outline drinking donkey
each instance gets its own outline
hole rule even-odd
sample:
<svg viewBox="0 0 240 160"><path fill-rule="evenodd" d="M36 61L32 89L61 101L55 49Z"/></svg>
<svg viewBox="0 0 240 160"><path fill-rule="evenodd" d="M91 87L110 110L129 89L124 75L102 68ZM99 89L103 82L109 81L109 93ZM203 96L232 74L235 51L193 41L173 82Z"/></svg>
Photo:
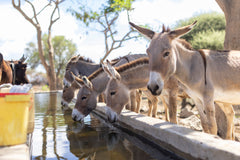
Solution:
<svg viewBox="0 0 240 160"><path fill-rule="evenodd" d="M88 58L84 58L83 56L78 55L73 57L68 61L68 63L67 64L63 82L64 87L63 90L62 98L61 102L62 106L67 107L68 105L74 97L74 94L77 89L79 89L79 85L78 85L75 83L72 84L73 80L74 81L73 77L71 73L72 73L77 76L84 76L84 75L88 76L102 66L98 65L100 64L93 63L93 61Z"/></svg>
<svg viewBox="0 0 240 160"><path fill-rule="evenodd" d="M99 64L94 63L93 61L88 58L85 58L79 55L77 56L75 56L70 59L66 67L66 69L63 82L64 86L63 91L61 103L62 106L67 107L74 97L75 91L80 88L74 81L74 77L72 76L72 72L75 76L79 76L81 77L85 75L86 76L88 76L94 72L102 66ZM122 64L127 63L137 58L139 58L143 56L148 56L145 54L135 54L133 55L128 55L121 57L115 59L111 61L111 64L117 66L121 65ZM135 99L135 92L131 92L132 99ZM134 109L135 104L134 101L131 101L131 105Z"/></svg>
<svg viewBox="0 0 240 160"><path fill-rule="evenodd" d="M215 109L214 102L223 103L220 106L225 113L227 119L228 129L228 133L227 139L232 139L233 125L234 112L231 104L240 104L240 51L218 51L203 49L205 50L192 50L187 47L188 43L187 42L183 43L178 38L187 33L195 26L196 22L192 24L172 31L169 29L166 30L164 26L161 34L148 29L140 27L130 22L130 24L140 32L151 40L150 44L147 50L147 53L149 57L150 75L148 86L149 90L155 95L161 94L164 85L171 75L175 77L180 81L184 90L194 101L199 112L202 126L204 131L216 135L217 133L217 126L215 116Z"/></svg>
<svg viewBox="0 0 240 160"><path fill-rule="evenodd" d="M72 118L76 121L80 121L94 109L96 108L98 95L104 91L106 87L107 81L108 83L109 77L104 72L102 68L100 68L89 76L88 79L85 75L82 79L77 77L73 75L75 77L76 81L72 83L74 83L78 82L80 88L77 96L77 100L74 108L72 114ZM129 62L142 57L146 57L148 55L144 54L136 54L132 55L128 55L124 58L120 58L120 62L119 60L115 65L116 66ZM133 111L135 107L136 103L134 105L135 99L131 98L131 110ZM126 58L127 58L128 61L126 61Z"/></svg>
<svg viewBox="0 0 240 160"><path fill-rule="evenodd" d="M108 119L112 122L116 121L118 116L121 112L125 105L128 103L130 95L129 94L131 90L140 88L141 89L146 89L149 78L149 60L146 56L146 58L141 58L131 62L115 68L111 65L109 61L103 65L104 71L109 75L110 79L105 90L107 108L106 112ZM165 110L165 116L167 121L169 121L168 114L168 108L170 113L170 121L177 124L176 110L177 112L177 104L176 104L178 88L178 81L172 77L167 85L165 85L164 92L160 97L163 103ZM153 116L156 116L157 104L158 101L155 102L153 112ZM150 115L151 109L150 107L149 111L148 115ZM151 95L151 93L146 92L146 94ZM155 95L151 97L156 98Z"/></svg>

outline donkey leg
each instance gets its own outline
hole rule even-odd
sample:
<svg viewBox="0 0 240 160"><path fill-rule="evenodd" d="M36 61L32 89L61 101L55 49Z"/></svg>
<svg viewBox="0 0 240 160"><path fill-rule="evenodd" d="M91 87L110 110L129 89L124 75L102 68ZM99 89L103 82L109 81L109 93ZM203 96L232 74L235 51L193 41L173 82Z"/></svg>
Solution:
<svg viewBox="0 0 240 160"><path fill-rule="evenodd" d="M193 98L194 101L196 105L198 112L200 116L201 124L204 132L209 133L208 124L207 117L204 110L204 105L203 107L202 101L198 100L200 99L195 99Z"/></svg>
<svg viewBox="0 0 240 160"><path fill-rule="evenodd" d="M131 111L134 111L135 113L136 105L136 91L134 90L130 92L130 96L131 106Z"/></svg>
<svg viewBox="0 0 240 160"><path fill-rule="evenodd" d="M142 91L140 90L136 90L136 100L137 104L136 111L134 112L139 113L140 112L140 108L142 99Z"/></svg>
<svg viewBox="0 0 240 160"><path fill-rule="evenodd" d="M101 93L98 98L98 101L101 102L105 102L104 98L105 100L104 96L104 95L105 94Z"/></svg>
<svg viewBox="0 0 240 160"><path fill-rule="evenodd" d="M173 123L177 124L177 103L178 87L178 82L176 78L172 77L170 77L168 81L165 84L164 88L166 91L166 96L164 97L168 102L169 112L170 122Z"/></svg>
<svg viewBox="0 0 240 160"><path fill-rule="evenodd" d="M157 97L153 97L152 104L153 104L152 117L156 117L157 113L158 100Z"/></svg>
<svg viewBox="0 0 240 160"><path fill-rule="evenodd" d="M206 114L208 122L208 128L210 133L214 135L217 135L217 125L215 115L215 106L213 101L211 97L206 97L204 100Z"/></svg>
<svg viewBox="0 0 240 160"><path fill-rule="evenodd" d="M230 134L226 137L226 139L230 139L235 140L235 136L234 134L235 130L234 121L235 113L232 105L228 104L224 104L225 112L227 118L227 122L229 129L228 127L229 132L226 132Z"/></svg>
<svg viewBox="0 0 240 160"><path fill-rule="evenodd" d="M165 96L160 96L160 97L162 101L163 107L164 105L165 115L165 120L169 122L169 108L167 102L164 97Z"/></svg>
<svg viewBox="0 0 240 160"><path fill-rule="evenodd" d="M221 103L217 103L220 108L221 108L224 113L226 117L227 125L227 129L225 131L225 137L223 137L221 138L233 140L235 139L234 132L234 114L235 116L233 108L231 104Z"/></svg>
<svg viewBox="0 0 240 160"><path fill-rule="evenodd" d="M172 92L174 91L170 91L170 94L168 98L169 98L169 110L170 122L177 124L177 94L175 93Z"/></svg>
<svg viewBox="0 0 240 160"><path fill-rule="evenodd" d="M148 105L149 109L148 112L148 116L151 116L152 110L152 102L149 98L148 101Z"/></svg>

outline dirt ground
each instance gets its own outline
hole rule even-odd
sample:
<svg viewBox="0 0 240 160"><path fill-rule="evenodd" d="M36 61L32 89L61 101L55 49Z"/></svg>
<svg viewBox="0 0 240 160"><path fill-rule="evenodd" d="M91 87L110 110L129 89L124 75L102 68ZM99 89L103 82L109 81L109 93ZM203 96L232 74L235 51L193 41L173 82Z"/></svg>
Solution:
<svg viewBox="0 0 240 160"><path fill-rule="evenodd" d="M202 129L198 113L198 112L195 106L193 108L189 106L186 107L186 110L181 112L181 103L179 100L178 105L178 109L177 113L178 121L179 125L185 126L185 127L193 129L197 131L202 131ZM236 141L240 141L240 106L234 106L235 116L234 122L235 126L235 139ZM146 97L144 95L142 99L140 113L146 115L147 115L149 107L148 106L148 101ZM155 118L159 118L165 120L165 113L163 105L162 107L162 103L159 99L157 113L157 117ZM183 112L185 112L184 115L187 115L187 118L183 118L182 115ZM194 103L190 102L191 103L193 104Z"/></svg>

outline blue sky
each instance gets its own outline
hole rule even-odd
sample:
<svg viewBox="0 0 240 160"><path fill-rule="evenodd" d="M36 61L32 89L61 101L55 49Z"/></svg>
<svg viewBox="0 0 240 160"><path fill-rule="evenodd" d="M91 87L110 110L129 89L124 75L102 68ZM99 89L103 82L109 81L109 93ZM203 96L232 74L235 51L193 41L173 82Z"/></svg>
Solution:
<svg viewBox="0 0 240 160"><path fill-rule="evenodd" d="M134 11L130 13L131 21L137 24L147 24L156 30L163 24L171 27L179 20L188 18L194 15L214 11L222 13L222 12L215 0L137 0L133 4ZM32 41L36 41L36 32L34 27L22 17L22 15L13 8L10 0L0 0L0 20L1 24L0 35L0 52L4 54L5 59L17 59L21 57L28 42ZM100 58L103 57L105 48L103 35L93 30L88 30L81 25L77 20L68 13L61 9L61 18L52 28L53 35L64 35L67 39L71 39L78 47L78 54L91 58L96 62L99 62ZM129 53L144 53L148 44L147 40L140 40L138 41L131 41L123 44L123 47L111 53L111 54L108 58L110 59L128 54ZM122 13L117 23L119 29L118 33L126 33L129 28L126 13ZM39 20L45 33L47 30L49 19L43 15ZM47 3L46 0L34 0L38 7ZM95 4L99 0L87 0ZM31 9L28 7L24 6L27 11ZM87 30L89 34L85 34Z"/></svg>

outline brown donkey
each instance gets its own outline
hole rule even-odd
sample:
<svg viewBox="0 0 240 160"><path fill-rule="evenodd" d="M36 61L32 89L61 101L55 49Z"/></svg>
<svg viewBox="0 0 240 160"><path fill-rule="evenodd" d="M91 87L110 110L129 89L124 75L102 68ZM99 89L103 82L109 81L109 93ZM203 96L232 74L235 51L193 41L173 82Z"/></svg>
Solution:
<svg viewBox="0 0 240 160"><path fill-rule="evenodd" d="M83 76L88 76L90 75L98 69L101 68L101 65L93 62L91 59L78 55L79 56L75 56L70 59L66 67L66 69L63 82L64 86L62 95L61 104L64 107L68 107L68 105L72 100L74 98L75 92L76 91L80 88L74 81L74 78L71 73L72 73L76 76L82 77ZM110 62L115 66L118 66L122 64L127 63L137 58L143 57L144 55L145 57L148 55L144 54L135 54L131 55L128 55L114 59ZM135 92L132 92L131 94L132 98L130 99L135 99ZM134 108L136 104L135 103L134 101L131 101L131 106Z"/></svg>
<svg viewBox="0 0 240 160"><path fill-rule="evenodd" d="M215 109L214 102L223 103L221 106L227 118L228 129L228 134L227 139L233 139L232 133L234 126L233 127L234 112L231 104L240 104L240 51L232 51L192 50L188 48L188 42L184 43L178 38L190 31L196 23L195 21L193 24L171 31L163 26L163 30L161 33L157 33L148 29L140 27L132 23L129 23L140 32L151 40L149 47L147 51L149 58L150 72L150 76L148 84L148 88L153 94L157 95L161 94L164 85L168 78L172 76L176 77L180 82L184 90L194 101L199 112L202 125L204 131L216 135L217 133L217 126L215 116Z"/></svg>
<svg viewBox="0 0 240 160"><path fill-rule="evenodd" d="M0 52L0 85L6 83L12 83L13 78L12 74L13 75L12 69L10 65L10 62L4 60L2 55Z"/></svg>
<svg viewBox="0 0 240 160"><path fill-rule="evenodd" d="M146 89L149 78L149 60L146 56L146 58L141 58L124 65L114 68L108 60L103 66L104 71L109 75L110 79L108 83L105 91L107 108L106 111L109 121L113 122L117 120L118 115L119 115L126 104L128 103L130 95L129 94L131 90L140 88L142 90ZM175 86L171 85L172 88L165 88L169 86L165 84L164 92L160 97L163 103L165 110L165 116L167 121L169 121L168 114L168 108L170 113L170 121L177 124L177 118L172 116L175 115L176 117L176 107L173 111L172 103L176 105L178 83L175 78L168 81L172 83L170 84L175 84ZM148 97L152 96L153 108L153 112L152 114L155 118L157 109L157 104L158 100L157 97L151 95L151 93L145 92L148 96ZM152 109L150 105L149 109L148 116L150 116ZM175 94L173 94L175 90ZM171 106L168 105L171 104Z"/></svg>
<svg viewBox="0 0 240 160"><path fill-rule="evenodd" d="M97 103L98 99L97 99L99 94L100 94L105 90L107 82L108 82L109 78L102 68L100 68L89 76L88 75L88 79L85 75L82 79L75 76L74 76L80 87L77 97L77 100L74 108L72 112L72 116L73 120L78 121L80 121L86 116L94 109L96 108ZM120 62L119 60L115 65L116 66L123 65L121 64L127 63L136 59L144 57L148 57L147 56L146 54L135 54L131 55L123 56L126 58L120 58ZM137 102L131 98L131 106L135 106L130 110L134 110L136 104L132 104L132 102Z"/></svg>

